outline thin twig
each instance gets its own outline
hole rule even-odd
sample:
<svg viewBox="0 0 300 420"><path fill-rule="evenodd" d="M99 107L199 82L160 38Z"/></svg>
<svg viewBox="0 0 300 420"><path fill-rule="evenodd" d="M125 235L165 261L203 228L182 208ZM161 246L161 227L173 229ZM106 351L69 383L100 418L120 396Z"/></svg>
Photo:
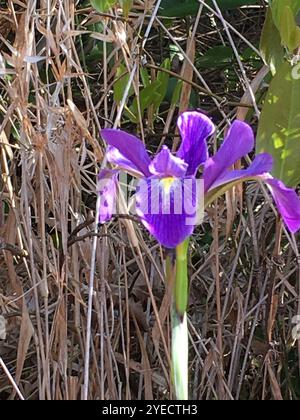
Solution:
<svg viewBox="0 0 300 420"><path fill-rule="evenodd" d="M21 400L25 400L15 381L7 368L1 356L0 359L0 364L4 372L7 376L15 391Z"/></svg>

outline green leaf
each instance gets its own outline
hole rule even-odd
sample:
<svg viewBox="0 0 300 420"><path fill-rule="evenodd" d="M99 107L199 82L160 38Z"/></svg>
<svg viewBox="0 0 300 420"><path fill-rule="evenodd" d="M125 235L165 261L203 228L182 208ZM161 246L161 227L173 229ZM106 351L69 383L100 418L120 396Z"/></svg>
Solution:
<svg viewBox="0 0 300 420"><path fill-rule="evenodd" d="M263 58L266 64L269 65L271 71L273 75L275 75L277 67L283 62L284 58L284 50L281 44L281 39L280 34L274 22L272 13L271 9L268 9L267 14L262 33L260 43L260 49Z"/></svg>
<svg viewBox="0 0 300 420"><path fill-rule="evenodd" d="M133 0L119 0L119 2L123 10L125 17L128 18L129 13L133 6Z"/></svg>
<svg viewBox="0 0 300 420"><path fill-rule="evenodd" d="M144 86L145 87L149 86L150 84L150 77L148 71L145 67L141 67L140 70L141 79Z"/></svg>
<svg viewBox="0 0 300 420"><path fill-rule="evenodd" d="M223 67L233 62L234 54L232 49L233 48L221 45L209 49L205 54L197 59L196 63L198 67L203 69Z"/></svg>
<svg viewBox="0 0 300 420"><path fill-rule="evenodd" d="M242 61L246 63L248 65L246 66L251 66L255 69L260 70L263 64L263 63L260 56L252 49L253 48L248 47L244 50L243 50L240 56Z"/></svg>
<svg viewBox="0 0 300 420"><path fill-rule="evenodd" d="M300 46L300 28L297 24L297 20L298 14L300 10L300 0L272 0L271 6L274 22L279 31L281 38L282 43L292 52Z"/></svg>
<svg viewBox="0 0 300 420"><path fill-rule="evenodd" d="M300 181L300 102L299 98L300 86L300 76L299 65L293 68L289 63L285 62L278 69L270 85L260 118L257 137L257 153L266 152L270 153L274 159L274 164L273 175L283 181L289 186L296 186Z"/></svg>
<svg viewBox="0 0 300 420"><path fill-rule="evenodd" d="M152 105L154 106L154 112L157 113L162 102L165 98L168 86L169 78L169 74L162 71L158 71L157 78L154 82L151 83L149 75L146 69L141 69L140 71L141 77L144 87L140 92L139 98L141 114L143 115L145 110ZM131 106L127 111L127 115L133 123L138 123L138 98L135 98ZM170 59L167 59L162 63L161 68L170 69Z"/></svg>
<svg viewBox="0 0 300 420"><path fill-rule="evenodd" d="M173 90L173 91L171 98L171 102L170 100L171 105L177 105L180 99L181 92L183 83L181 80L178 80L174 78L171 80L173 80L177 83L175 83L175 87Z"/></svg>
<svg viewBox="0 0 300 420"><path fill-rule="evenodd" d="M155 112L158 113L159 109L159 108L165 97L167 92L170 75L166 72L162 71L159 71L157 75L157 80L160 84L159 91L158 89L159 96L154 100ZM163 63L161 67L165 69L170 70L171 66L171 62L169 58L166 58Z"/></svg>
<svg viewBox="0 0 300 420"><path fill-rule="evenodd" d="M113 87L114 91L114 98L115 102L119 103L122 101L123 97L127 84L129 80L129 76L125 65L121 64L118 68L116 72L116 82L115 82ZM133 93L133 89L132 86L129 92L130 97Z"/></svg>
<svg viewBox="0 0 300 420"><path fill-rule="evenodd" d="M160 15L168 17L182 17L190 15L196 15L199 9L200 3L196 0L162 0L160 10ZM218 2L219 6L221 10L234 9L246 5L257 4L257 0L223 0ZM212 0L206 2L208 5L212 6Z"/></svg>
<svg viewBox="0 0 300 420"><path fill-rule="evenodd" d="M91 0L91 4L98 12L103 13L107 12L109 9L117 3L117 0Z"/></svg>
<svg viewBox="0 0 300 420"><path fill-rule="evenodd" d="M182 81L177 79L176 77L170 77L167 90L165 99L168 104L177 105L178 105L179 100L182 86Z"/></svg>
<svg viewBox="0 0 300 420"><path fill-rule="evenodd" d="M160 94L159 90L161 87L161 83L157 80L152 83L140 91L139 99L140 103L140 110L142 115L143 115L146 108L155 103L160 98ZM133 123L138 123L138 100L136 97L129 109L129 113L127 113L128 116Z"/></svg>
<svg viewBox="0 0 300 420"><path fill-rule="evenodd" d="M180 49L177 45L170 43L169 46L169 52L171 61L172 61L177 58L178 60L183 61L185 59Z"/></svg>

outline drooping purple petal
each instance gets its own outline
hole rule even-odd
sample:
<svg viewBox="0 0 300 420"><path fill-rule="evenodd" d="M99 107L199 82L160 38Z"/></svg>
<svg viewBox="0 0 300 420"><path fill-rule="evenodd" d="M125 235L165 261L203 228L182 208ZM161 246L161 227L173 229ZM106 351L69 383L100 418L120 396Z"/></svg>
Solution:
<svg viewBox="0 0 300 420"><path fill-rule="evenodd" d="M286 187L282 181L275 179L270 176L263 178L269 188L279 211L285 223L289 230L293 233L297 232L300 228L300 200L295 190L290 188Z"/></svg>
<svg viewBox="0 0 300 420"><path fill-rule="evenodd" d="M229 167L252 150L254 146L254 135L250 125L240 121L235 121L230 128L227 136L224 140L222 145L216 154L205 162L203 175L205 188L205 191L208 191L218 178L223 176Z"/></svg>
<svg viewBox="0 0 300 420"><path fill-rule="evenodd" d="M183 160L178 157L172 155L168 147L167 146L163 146L162 150L156 155L149 166L150 172L154 175L162 177L173 177L180 178L184 176L187 170L188 166Z"/></svg>
<svg viewBox="0 0 300 420"><path fill-rule="evenodd" d="M126 160L131 162L135 168L146 176L150 176L151 175L148 168L151 161L143 143L139 139L132 135L121 130L109 129L101 129L101 135L106 142L111 146L115 147Z"/></svg>
<svg viewBox="0 0 300 420"><path fill-rule="evenodd" d="M199 222L199 208L197 207L203 197L202 193L203 189L199 183L201 181L191 177L182 179L174 178L168 178L164 179L152 178L144 179L139 181L136 196L136 211L142 222L148 230L161 244L167 248L174 248L192 234L194 230L195 224Z"/></svg>
<svg viewBox="0 0 300 420"><path fill-rule="evenodd" d="M222 186L238 180L242 182L252 178L259 178L266 183L273 197L279 211L285 223L290 231L294 233L300 229L300 200L296 193L293 189L287 187L279 180L273 178L269 173L272 170L273 160L272 156L266 153L264 153L257 156L248 169L228 171L216 180L212 185L209 190L210 191Z"/></svg>
<svg viewBox="0 0 300 420"><path fill-rule="evenodd" d="M118 166L118 168L123 169L131 173L137 177L143 177L144 175L133 163L120 153L118 149L112 146L108 146L107 148L106 155L108 162Z"/></svg>
<svg viewBox="0 0 300 420"><path fill-rule="evenodd" d="M199 166L206 161L208 157L208 153L206 141L207 138L214 133L215 129L214 125L210 119L205 115L198 112L186 112L181 114L178 120L178 126L182 140L181 145L177 153L177 156L185 161L189 166L187 172L188 176L195 175Z"/></svg>
<svg viewBox="0 0 300 420"><path fill-rule="evenodd" d="M98 223L104 223L111 219L112 215L116 213L117 184L118 176L118 171L114 170L104 169L99 172L98 177L97 191L100 199L99 202L99 218Z"/></svg>
<svg viewBox="0 0 300 420"><path fill-rule="evenodd" d="M267 153L264 153L257 155L253 162L247 169L237 170L231 170L233 171L228 170L221 176L213 183L209 189L210 191L221 186L237 180L241 180L241 182L248 178L255 177L268 173L272 170L273 163L273 159L271 155Z"/></svg>

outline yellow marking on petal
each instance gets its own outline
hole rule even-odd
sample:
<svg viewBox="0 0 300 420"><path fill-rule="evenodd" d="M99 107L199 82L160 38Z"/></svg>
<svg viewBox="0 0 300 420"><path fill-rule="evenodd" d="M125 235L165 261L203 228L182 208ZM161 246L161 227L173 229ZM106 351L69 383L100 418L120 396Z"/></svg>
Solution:
<svg viewBox="0 0 300 420"><path fill-rule="evenodd" d="M174 177L169 177L161 179L161 184L162 184L165 191L165 193L169 194L173 183L174 183L175 179Z"/></svg>

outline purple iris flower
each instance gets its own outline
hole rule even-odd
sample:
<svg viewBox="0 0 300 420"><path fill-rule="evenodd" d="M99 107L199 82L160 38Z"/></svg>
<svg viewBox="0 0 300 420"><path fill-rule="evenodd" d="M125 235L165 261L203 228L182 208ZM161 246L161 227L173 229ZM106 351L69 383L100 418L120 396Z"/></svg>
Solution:
<svg viewBox="0 0 300 420"><path fill-rule="evenodd" d="M198 169L202 167L202 177L205 197L213 196L218 190L223 192L231 183L245 181L251 179L260 179L264 181L272 194L279 211L288 229L294 233L300 229L300 201L295 191L285 186L281 181L274 178L270 175L273 163L271 155L265 153L257 155L253 162L247 169L231 170L232 166L254 148L254 135L250 126L244 122L236 121L232 124L220 148L213 157L209 157L206 139L214 133L215 129L214 125L208 117L198 112L185 112L178 118L178 126L182 140L181 145L176 155L172 154L166 146L156 155L151 159L142 142L136 137L121 130L103 129L100 133L108 144L107 160L118 167L134 175L140 179L136 194L136 211L142 222L152 235L166 248L174 248L182 242L193 233L196 222L192 222L199 198L196 187L196 176ZM100 206L100 222L105 222L112 216L114 199L116 194L117 172L105 169L98 174L101 180L105 179L105 186L100 193L103 197ZM187 210L183 202L178 203L177 197L184 194L187 190L186 185L190 185L189 190L190 209ZM157 199L158 207L155 211L151 211L151 206L146 205L154 195ZM165 203L168 203L168 211L164 211Z"/></svg>

